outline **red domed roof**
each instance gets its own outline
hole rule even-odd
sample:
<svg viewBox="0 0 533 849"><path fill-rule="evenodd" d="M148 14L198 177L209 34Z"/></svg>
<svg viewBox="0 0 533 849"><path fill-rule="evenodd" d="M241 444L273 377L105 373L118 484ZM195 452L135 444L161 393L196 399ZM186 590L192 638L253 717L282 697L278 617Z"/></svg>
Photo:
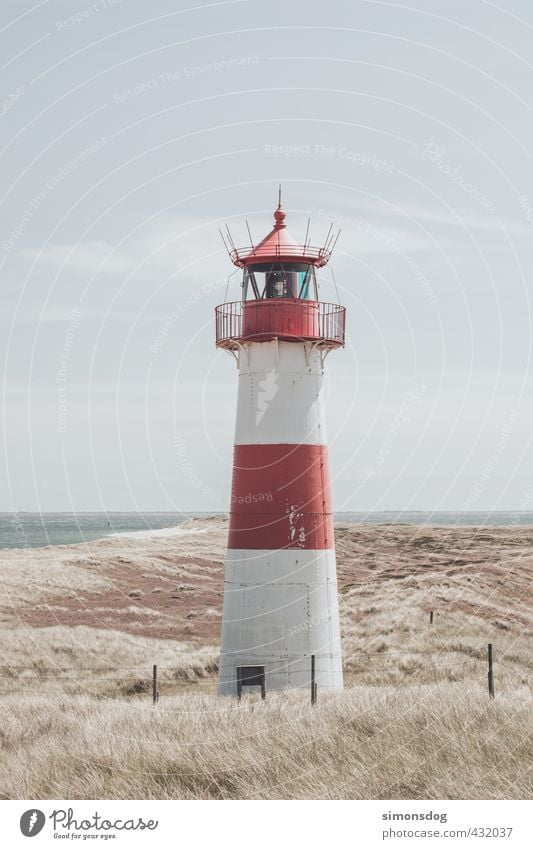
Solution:
<svg viewBox="0 0 533 849"><path fill-rule="evenodd" d="M325 244L322 248L312 247L306 243L298 243L287 231L285 222L286 214L280 203L274 213L275 223L273 228L264 239L254 247L238 248L234 247L229 251L232 262L239 267L268 262L302 262L318 266L323 266L328 262L332 248Z"/></svg>
<svg viewBox="0 0 533 849"><path fill-rule="evenodd" d="M286 229L285 219L286 215L280 205L274 212L275 225L268 235L243 258L247 263L259 260L265 260L274 259L286 256L293 258L301 254L304 246L298 244Z"/></svg>

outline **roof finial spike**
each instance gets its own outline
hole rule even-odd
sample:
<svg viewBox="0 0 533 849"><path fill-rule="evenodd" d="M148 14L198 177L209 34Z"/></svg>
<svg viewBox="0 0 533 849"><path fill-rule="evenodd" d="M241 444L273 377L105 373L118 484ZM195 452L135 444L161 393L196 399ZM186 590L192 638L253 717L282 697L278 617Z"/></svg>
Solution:
<svg viewBox="0 0 533 849"><path fill-rule="evenodd" d="M281 205L282 201L282 187L279 183L278 198L278 206L274 213L275 225L274 229L277 230L285 228L285 219L286 215Z"/></svg>

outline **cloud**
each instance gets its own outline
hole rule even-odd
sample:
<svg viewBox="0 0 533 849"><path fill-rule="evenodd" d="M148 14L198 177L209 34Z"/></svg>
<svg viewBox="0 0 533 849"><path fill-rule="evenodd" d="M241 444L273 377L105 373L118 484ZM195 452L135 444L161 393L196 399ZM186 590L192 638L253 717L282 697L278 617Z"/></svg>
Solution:
<svg viewBox="0 0 533 849"><path fill-rule="evenodd" d="M204 219L180 218L168 218L154 222L114 244L103 238L84 240L77 243L52 243L41 249L32 249L21 252L21 256L46 266L52 266L58 271L79 272L89 279L93 276L100 275L124 279L130 276L153 282L160 282L187 269L188 277L204 281L208 275L220 274L220 268L224 266L224 249L215 224Z"/></svg>
<svg viewBox="0 0 533 849"><path fill-rule="evenodd" d="M483 215L472 214L472 210L464 207L457 207L451 211L441 207L425 207L421 205L402 204L401 209L397 213L387 209L387 204L373 203L370 205L374 211L386 216L412 218L414 222L423 221L438 223L463 229L470 229L480 231L507 233L531 237L533 230L525 221L518 218L500 218L494 213Z"/></svg>

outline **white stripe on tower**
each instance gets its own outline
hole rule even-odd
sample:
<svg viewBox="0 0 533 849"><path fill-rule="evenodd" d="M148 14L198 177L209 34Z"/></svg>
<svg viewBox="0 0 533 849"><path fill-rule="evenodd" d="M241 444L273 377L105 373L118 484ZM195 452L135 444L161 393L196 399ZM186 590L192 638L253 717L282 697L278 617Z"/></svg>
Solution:
<svg viewBox="0 0 533 849"><path fill-rule="evenodd" d="M277 443L325 445L327 441L324 414L321 396L323 377L322 355L312 343L273 341L265 342L251 342L239 356L239 380L235 440L235 445L256 445Z"/></svg>

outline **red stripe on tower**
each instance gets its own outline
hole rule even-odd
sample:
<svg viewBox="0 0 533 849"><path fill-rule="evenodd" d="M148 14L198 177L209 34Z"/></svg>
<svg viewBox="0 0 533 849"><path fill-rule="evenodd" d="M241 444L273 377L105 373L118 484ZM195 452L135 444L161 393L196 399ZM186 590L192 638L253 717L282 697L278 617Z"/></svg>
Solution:
<svg viewBox="0 0 533 849"><path fill-rule="evenodd" d="M305 445L264 444L260 445L237 445L234 450L233 479L228 547L232 549L325 549L334 547L327 447L320 445ZM261 487L258 491L258 480Z"/></svg>

